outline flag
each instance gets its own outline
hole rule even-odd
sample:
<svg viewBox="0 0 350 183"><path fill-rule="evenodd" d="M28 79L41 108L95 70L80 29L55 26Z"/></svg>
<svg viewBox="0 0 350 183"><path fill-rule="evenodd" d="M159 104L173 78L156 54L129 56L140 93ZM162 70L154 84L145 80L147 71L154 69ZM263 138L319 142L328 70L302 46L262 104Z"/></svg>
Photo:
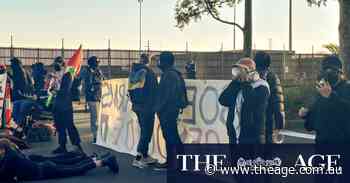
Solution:
<svg viewBox="0 0 350 183"><path fill-rule="evenodd" d="M82 61L82 47L80 44L80 47L76 51L72 57L66 62L66 72L68 72L72 74L72 76L75 76L79 74L80 72L81 65Z"/></svg>

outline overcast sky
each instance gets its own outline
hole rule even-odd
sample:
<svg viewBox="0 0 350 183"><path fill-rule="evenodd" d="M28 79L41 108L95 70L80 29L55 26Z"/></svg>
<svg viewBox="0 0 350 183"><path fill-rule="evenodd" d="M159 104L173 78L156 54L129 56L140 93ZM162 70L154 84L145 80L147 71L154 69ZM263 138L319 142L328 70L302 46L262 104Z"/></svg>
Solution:
<svg viewBox="0 0 350 183"><path fill-rule="evenodd" d="M50 0L7 0L0 3L0 46L8 46L11 32L15 37L15 46L26 47L60 47L60 39L65 37L65 48L76 48L81 42L85 48L107 48L107 40L111 39L112 49L139 49L139 23L138 4L137 0L60 0L56 1ZM222 43L224 50L233 50L233 27L214 21L209 17L204 17L201 21L192 23L182 31L175 27L174 8L177 0L144 0L143 7L143 47L147 45L147 40L150 40L151 49L170 50L185 50L187 40L189 44L189 50L198 51L219 51ZM309 7L305 0L293 0L294 6L294 49L298 52L311 52L313 44L316 52L325 52L321 45L332 42L338 43L338 28L339 16L337 0L331 0L327 7ZM253 0L254 18L254 44L257 49L269 49L269 39L272 39L272 49L283 49L283 45L288 49L288 0ZM233 20L233 9L222 9L222 16L227 19ZM237 21L243 23L243 3L237 7ZM242 34L237 29L237 48L242 48Z"/></svg>

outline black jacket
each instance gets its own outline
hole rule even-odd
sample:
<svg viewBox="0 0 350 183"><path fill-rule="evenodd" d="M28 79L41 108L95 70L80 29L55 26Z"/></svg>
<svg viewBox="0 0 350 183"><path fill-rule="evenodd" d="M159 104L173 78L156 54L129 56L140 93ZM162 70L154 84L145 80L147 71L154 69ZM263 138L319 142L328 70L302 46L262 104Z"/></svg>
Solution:
<svg viewBox="0 0 350 183"><path fill-rule="evenodd" d="M247 83L242 84L236 81L232 81L226 89L222 93L219 98L220 104L229 108L227 120L227 128L228 132L229 140L231 144L236 144L237 139L235 130L233 124L235 113L236 99L239 92L241 89L244 100L242 107L240 123L241 131L240 130L239 143L242 144L259 144L264 143L265 113L269 96L269 88L265 86L260 86L253 88L251 84Z"/></svg>
<svg viewBox="0 0 350 183"><path fill-rule="evenodd" d="M333 90L329 98L325 98L321 96L317 96L316 99L305 118L305 128L310 131L315 130L316 132L316 143L320 144L335 143L350 143L350 122L349 118L350 112L350 81L341 81Z"/></svg>
<svg viewBox="0 0 350 183"><path fill-rule="evenodd" d="M156 103L155 108L154 106L154 111L159 113L171 111L179 109L178 103L181 99L179 98L183 95L179 92L184 92L181 87L182 86L183 78L181 77L181 73L174 68L170 67L165 69L164 70L160 80L157 94Z"/></svg>
<svg viewBox="0 0 350 183"><path fill-rule="evenodd" d="M70 73L69 74L68 72L64 74L62 78L60 88L54 100L53 109L55 111L73 111L72 96L71 90L72 86L73 78Z"/></svg>
<svg viewBox="0 0 350 183"><path fill-rule="evenodd" d="M138 71L142 70L146 73L144 78L145 80L144 86L142 90L142 95L143 99L141 103L133 103L132 106L133 111L138 112L153 112L152 109L154 106L156 102L156 98L158 86L158 83L156 75L153 71L153 70L143 64L134 64L133 67L133 71L135 71L130 74L132 74L135 72L140 72Z"/></svg>
<svg viewBox="0 0 350 183"><path fill-rule="evenodd" d="M81 80L85 83L85 93L86 101L92 101L92 102L101 100L102 88L102 82L104 79L103 73L102 72L99 68L93 69L89 67L88 67L83 70L79 78Z"/></svg>

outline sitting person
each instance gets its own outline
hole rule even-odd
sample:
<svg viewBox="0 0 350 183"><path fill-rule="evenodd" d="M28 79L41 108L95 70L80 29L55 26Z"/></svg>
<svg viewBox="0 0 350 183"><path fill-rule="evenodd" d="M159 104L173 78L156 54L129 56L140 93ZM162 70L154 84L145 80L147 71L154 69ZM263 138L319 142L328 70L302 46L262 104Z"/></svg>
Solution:
<svg viewBox="0 0 350 183"><path fill-rule="evenodd" d="M90 170L97 168L106 166L115 174L119 173L119 168L115 156L111 155L105 155L102 159L97 159L97 157L89 157L83 154L68 153L63 155L51 157L47 157L36 155L27 156L22 153L15 144L6 139L0 139L0 180L7 182L26 181L51 179L69 177L82 175Z"/></svg>

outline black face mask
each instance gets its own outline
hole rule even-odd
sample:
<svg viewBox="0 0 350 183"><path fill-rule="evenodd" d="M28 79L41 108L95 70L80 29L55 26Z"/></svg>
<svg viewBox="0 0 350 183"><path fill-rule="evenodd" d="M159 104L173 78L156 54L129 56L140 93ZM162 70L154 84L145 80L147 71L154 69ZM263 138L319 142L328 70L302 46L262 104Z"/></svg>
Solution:
<svg viewBox="0 0 350 183"><path fill-rule="evenodd" d="M61 71L62 69L60 65L56 63L55 65L54 63L54 70L57 71Z"/></svg>
<svg viewBox="0 0 350 183"><path fill-rule="evenodd" d="M326 69L322 71L321 72L321 78L322 78L329 82L331 86L335 86L337 84L341 77L341 72L333 69Z"/></svg>

